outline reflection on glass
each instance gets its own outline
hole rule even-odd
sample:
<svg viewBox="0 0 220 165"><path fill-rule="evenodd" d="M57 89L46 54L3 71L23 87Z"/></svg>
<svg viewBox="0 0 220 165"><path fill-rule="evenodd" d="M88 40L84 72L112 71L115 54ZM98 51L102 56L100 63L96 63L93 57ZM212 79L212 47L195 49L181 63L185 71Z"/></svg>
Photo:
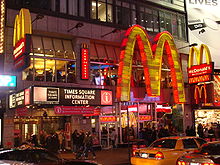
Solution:
<svg viewBox="0 0 220 165"><path fill-rule="evenodd" d="M55 81L54 74L55 76L55 60L50 59L46 59L46 69L45 67L46 75L46 81Z"/></svg>
<svg viewBox="0 0 220 165"><path fill-rule="evenodd" d="M44 59L39 58L35 58L34 61L35 78L36 81L44 81L44 69L45 71L44 64Z"/></svg>

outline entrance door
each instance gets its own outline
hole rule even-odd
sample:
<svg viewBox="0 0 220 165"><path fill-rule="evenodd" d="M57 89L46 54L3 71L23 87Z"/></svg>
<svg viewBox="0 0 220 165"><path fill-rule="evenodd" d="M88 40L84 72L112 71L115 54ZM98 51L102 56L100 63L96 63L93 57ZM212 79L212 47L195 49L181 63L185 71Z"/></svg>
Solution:
<svg viewBox="0 0 220 165"><path fill-rule="evenodd" d="M101 137L101 144L102 148L107 149L114 147L112 146L115 145L116 145L117 141L117 136L118 132L117 129L116 125L117 127L116 123L101 123L100 133ZM115 136L114 137L112 136L113 132L115 134ZM114 140L114 142L115 144L112 143L112 140ZM115 139L113 139L113 138L115 137ZM114 132L112 131L116 131Z"/></svg>

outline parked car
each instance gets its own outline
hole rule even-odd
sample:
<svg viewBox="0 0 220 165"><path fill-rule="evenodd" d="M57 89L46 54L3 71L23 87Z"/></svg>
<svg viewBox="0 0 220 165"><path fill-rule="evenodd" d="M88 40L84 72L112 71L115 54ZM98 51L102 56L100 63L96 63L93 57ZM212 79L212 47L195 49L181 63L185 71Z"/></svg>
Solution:
<svg viewBox="0 0 220 165"><path fill-rule="evenodd" d="M177 161L178 158L185 153L188 152L198 149L201 145L207 143L206 141L198 137L183 137L177 136L179 137L167 137L159 139L153 142L149 147L142 149L138 149L134 151L134 155L131 159L131 164L134 165L143 165L141 164L148 165L175 165Z"/></svg>
<svg viewBox="0 0 220 165"><path fill-rule="evenodd" d="M34 147L24 146L15 149L5 150L1 150L0 153L0 161L3 160L5 161L6 160L18 162L23 163L23 165L47 165L98 165L98 163L94 161L86 160L77 160L71 159L73 160L67 160L59 158L58 156L46 150L46 149Z"/></svg>
<svg viewBox="0 0 220 165"><path fill-rule="evenodd" d="M208 142L207 144L203 144L199 149L195 151L184 155L179 158L177 162L177 165L220 165L220 141L217 141L213 142Z"/></svg>

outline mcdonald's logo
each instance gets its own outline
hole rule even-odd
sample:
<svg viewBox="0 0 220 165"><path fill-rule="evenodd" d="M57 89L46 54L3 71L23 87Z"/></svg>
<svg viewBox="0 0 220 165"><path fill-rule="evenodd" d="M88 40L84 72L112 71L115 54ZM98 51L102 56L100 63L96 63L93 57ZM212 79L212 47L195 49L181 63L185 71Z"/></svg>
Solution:
<svg viewBox="0 0 220 165"><path fill-rule="evenodd" d="M149 41L149 38L146 32L142 27L138 25L134 25L128 29L123 40L121 45L122 49L120 54L120 58L118 74L117 99L120 101L130 101L130 83L132 67L132 61L135 43L137 40L137 45L138 45L144 70L145 81L147 94L150 96L160 96L160 87L162 60L163 55L165 50L168 58L168 62L170 66L171 71L170 71L172 82L175 103L181 103L185 102L185 96L183 80L182 72L178 54L173 38L169 32L158 33L154 39L155 43L152 47Z"/></svg>
<svg viewBox="0 0 220 165"><path fill-rule="evenodd" d="M204 85L199 85L201 86L196 85L194 91L194 98L196 102L197 105L199 103L199 99L202 99L202 91L204 95L204 102L206 105L207 101L207 92L206 85L204 82Z"/></svg>
<svg viewBox="0 0 220 165"><path fill-rule="evenodd" d="M29 58L28 56L30 52L31 39L30 34L32 34L31 16L29 10L27 9L22 8L19 13L20 14L16 15L14 27L13 45L14 49L13 53L14 59L14 63L15 67L17 70L21 70L25 68L29 65Z"/></svg>
<svg viewBox="0 0 220 165"><path fill-rule="evenodd" d="M202 44L201 43L200 50L195 47L193 47L190 49L188 66L188 70L189 84L197 83L202 82L210 81L212 80L212 76L211 76L213 72L214 64L211 59L211 55L209 49L206 45ZM203 54L205 50L206 59L206 63L202 63L203 58ZM197 65L194 65L194 57L196 60Z"/></svg>

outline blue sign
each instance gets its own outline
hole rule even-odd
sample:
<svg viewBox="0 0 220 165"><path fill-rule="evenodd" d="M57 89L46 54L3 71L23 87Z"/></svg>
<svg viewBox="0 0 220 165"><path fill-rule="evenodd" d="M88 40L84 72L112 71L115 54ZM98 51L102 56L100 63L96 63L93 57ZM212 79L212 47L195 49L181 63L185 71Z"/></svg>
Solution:
<svg viewBox="0 0 220 165"><path fill-rule="evenodd" d="M16 77L17 76L5 75L0 75L0 87L16 87L17 82Z"/></svg>

